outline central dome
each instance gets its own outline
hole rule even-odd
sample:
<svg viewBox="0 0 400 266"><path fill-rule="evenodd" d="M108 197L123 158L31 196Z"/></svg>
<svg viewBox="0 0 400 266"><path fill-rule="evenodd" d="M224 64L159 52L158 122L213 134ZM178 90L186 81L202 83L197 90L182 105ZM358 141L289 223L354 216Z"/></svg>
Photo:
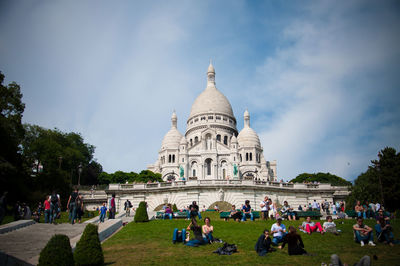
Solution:
<svg viewBox="0 0 400 266"><path fill-rule="evenodd" d="M192 106L190 115L189 119L194 116L201 114L210 113L208 112L224 114L234 118L233 110L229 101L215 86L215 72L214 68L210 62L207 74L207 86L205 90L197 97Z"/></svg>
<svg viewBox="0 0 400 266"><path fill-rule="evenodd" d="M208 113L210 110L214 113L218 113L225 114L229 116L234 117L231 105L226 97L219 91L215 88L206 87L208 88L202 92L196 99L193 104L191 110L190 117L200 114Z"/></svg>

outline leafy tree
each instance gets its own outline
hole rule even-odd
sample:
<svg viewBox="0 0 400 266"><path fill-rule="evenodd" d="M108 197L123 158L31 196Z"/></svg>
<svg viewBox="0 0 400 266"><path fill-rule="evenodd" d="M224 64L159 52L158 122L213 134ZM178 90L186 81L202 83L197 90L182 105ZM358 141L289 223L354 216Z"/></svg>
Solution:
<svg viewBox="0 0 400 266"><path fill-rule="evenodd" d="M140 183L146 183L149 181L154 182L159 181L157 182L162 182L161 174L152 172L153 171L147 170L143 170L138 174L134 172L129 172L129 173L121 171L117 171L114 173L108 174L110 173L102 172L99 176L99 183L101 184L120 183L124 183L128 182L131 183L135 182Z"/></svg>
<svg viewBox="0 0 400 266"><path fill-rule="evenodd" d="M22 171L22 158L20 152L20 143L24 136L24 129L22 125L22 118L25 107L25 105L22 101L22 94L19 85L14 82L7 85L7 86L3 84L5 76L0 71L0 154L0 192L9 191L8 197L13 201L18 197L23 199L23 195L28 194L27 186L24 180L25 176Z"/></svg>
<svg viewBox="0 0 400 266"><path fill-rule="evenodd" d="M363 173L354 181L354 185L351 194L347 200L349 206L352 208L357 200L363 201L378 202L382 203L390 212L400 208L400 155L394 148L386 147L378 153L378 160L371 160L372 164L365 173Z"/></svg>
<svg viewBox="0 0 400 266"><path fill-rule="evenodd" d="M299 175L295 178L290 181L294 183L313 182L328 183L334 186L352 186L351 182L348 181L342 178L332 174L328 173L322 173L318 172L320 173L309 174L311 173L303 173Z"/></svg>
<svg viewBox="0 0 400 266"><path fill-rule="evenodd" d="M79 181L81 185L88 185L97 184L97 178L102 169L101 165L93 160L94 146L85 143L81 135L76 133L64 133L57 129L52 130L43 128L39 126L26 124L24 127L26 133L21 145L24 158L26 171L31 173L32 189L41 192L34 194L42 197L55 189L61 196L62 201L67 200L72 185L78 184ZM82 164L82 172L79 180L78 166ZM35 201L40 200L35 197Z"/></svg>

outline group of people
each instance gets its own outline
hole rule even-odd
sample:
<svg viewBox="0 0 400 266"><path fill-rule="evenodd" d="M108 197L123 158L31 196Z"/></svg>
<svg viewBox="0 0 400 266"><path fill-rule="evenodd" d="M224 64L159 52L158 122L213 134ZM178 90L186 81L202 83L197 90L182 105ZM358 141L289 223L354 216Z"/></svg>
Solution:
<svg viewBox="0 0 400 266"><path fill-rule="evenodd" d="M308 205L301 206L301 205L298 206L298 210L301 211L322 211L329 215L331 214L340 216L338 217L340 218L344 218L345 207L345 203L344 201L338 202L340 201L334 202L328 202L326 199L320 203L315 200L313 202L309 202Z"/></svg>
<svg viewBox="0 0 400 266"><path fill-rule="evenodd" d="M362 205L360 201L357 201L355 207L354 206L354 211L356 212L358 217L363 217L364 219L371 218L375 218L376 214L377 211L378 213L381 209L383 212L384 208L380 203L373 204L375 203L365 201Z"/></svg>

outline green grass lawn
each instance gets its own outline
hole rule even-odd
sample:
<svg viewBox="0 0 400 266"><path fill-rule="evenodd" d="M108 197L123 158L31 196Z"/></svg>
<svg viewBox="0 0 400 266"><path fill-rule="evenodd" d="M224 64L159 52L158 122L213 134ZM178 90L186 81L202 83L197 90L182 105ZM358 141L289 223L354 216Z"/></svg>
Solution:
<svg viewBox="0 0 400 266"><path fill-rule="evenodd" d="M317 233L309 235L299 232L303 239L307 252L316 254L316 256L288 256L287 248L268 254L264 257L259 257L254 250L255 242L265 228L270 229L273 221L248 221L239 223L232 221L227 222L220 220L218 213L201 213L210 217L214 226L214 236L227 242L236 244L239 252L229 256L222 256L212 253L223 244L218 243L197 247L185 247L182 243L172 244L172 233L174 228L186 228L190 221L185 220L159 220L146 223L130 223L103 244L103 248L106 264L125 265L158 264L175 265L180 264L185 265L189 264L194 265L206 264L211 265L233 264L252 265L270 264L275 265L319 265L323 262L330 264L330 255L335 253L339 255L342 261L352 265L365 255L378 255L378 260L373 261L373 265L400 265L400 244L393 247L379 243L376 247L365 246L361 247L353 241L352 225L355 224L355 220L344 220L342 224L336 220L337 227L343 231L339 237L332 234L321 235ZM297 228L302 221L282 221L286 226L293 225ZM392 224L396 230L400 227L400 220L393 220ZM367 220L366 224L373 227L376 220ZM397 230L394 236L399 237Z"/></svg>

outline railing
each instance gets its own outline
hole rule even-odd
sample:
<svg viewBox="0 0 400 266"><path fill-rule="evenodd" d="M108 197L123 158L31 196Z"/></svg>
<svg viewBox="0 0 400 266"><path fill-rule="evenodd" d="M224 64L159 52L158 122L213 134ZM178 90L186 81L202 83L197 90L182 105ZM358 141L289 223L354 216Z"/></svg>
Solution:
<svg viewBox="0 0 400 266"><path fill-rule="evenodd" d="M144 189L173 188L174 187L197 186L203 186L216 185L220 186L241 185L249 186L266 187L278 188L291 189L333 189L337 190L340 188L346 191L346 187L340 187L332 186L329 184L307 184L295 183L297 184L283 182L250 180L240 180L236 179L230 180L213 179L211 180L195 180L183 181L165 182L157 183L135 184L109 184L109 190L121 190Z"/></svg>

